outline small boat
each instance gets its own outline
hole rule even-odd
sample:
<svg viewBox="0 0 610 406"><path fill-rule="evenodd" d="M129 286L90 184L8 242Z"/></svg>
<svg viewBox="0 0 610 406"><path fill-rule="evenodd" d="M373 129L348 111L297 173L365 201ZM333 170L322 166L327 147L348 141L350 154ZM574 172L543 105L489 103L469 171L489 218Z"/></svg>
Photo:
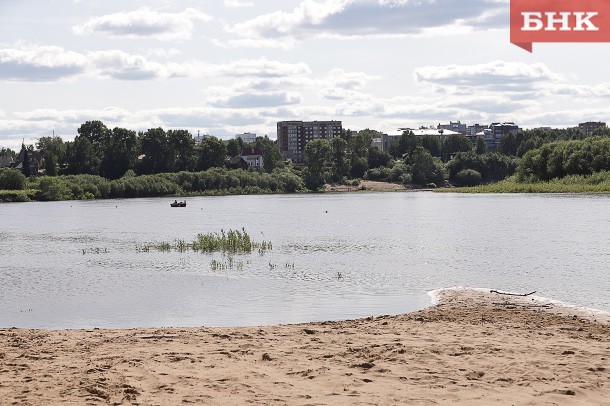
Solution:
<svg viewBox="0 0 610 406"><path fill-rule="evenodd" d="M180 201L182 202L175 201L172 203L170 203L170 206L173 207L186 207L186 201Z"/></svg>

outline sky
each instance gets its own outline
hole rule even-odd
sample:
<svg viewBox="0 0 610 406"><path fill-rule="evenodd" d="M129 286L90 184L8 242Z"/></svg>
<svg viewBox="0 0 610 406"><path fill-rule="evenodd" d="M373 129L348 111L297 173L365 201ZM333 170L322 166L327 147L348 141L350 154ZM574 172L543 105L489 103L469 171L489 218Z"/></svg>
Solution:
<svg viewBox="0 0 610 406"><path fill-rule="evenodd" d="M367 128L394 134L402 127L416 128L459 120L468 124L513 121L522 127L570 127L584 121L610 121L610 85L606 64L610 43L534 44L533 54L509 43L509 0L163 0L0 0L0 147L18 150L23 142L34 145L39 137L57 135L70 142L77 134L77 130L85 121L100 120L108 127L144 131L151 128L182 129L226 139L247 131L275 139L277 120L342 120L344 129L361 130Z"/></svg>

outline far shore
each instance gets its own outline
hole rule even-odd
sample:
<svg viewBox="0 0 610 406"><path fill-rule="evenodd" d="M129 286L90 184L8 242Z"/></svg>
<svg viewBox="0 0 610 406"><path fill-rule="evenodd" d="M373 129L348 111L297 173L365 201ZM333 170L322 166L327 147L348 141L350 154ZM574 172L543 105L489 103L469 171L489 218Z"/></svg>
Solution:
<svg viewBox="0 0 610 406"><path fill-rule="evenodd" d="M610 390L610 327L606 313L587 313L526 297L502 295L480 290L453 289L440 291L438 305L414 313L344 321L258 327L222 328L156 328L113 330L58 330L0 329L0 404L13 404L136 404L157 405L180 404L220 405L232 404L295 405L413 404L524 405L598 405L607 403Z"/></svg>

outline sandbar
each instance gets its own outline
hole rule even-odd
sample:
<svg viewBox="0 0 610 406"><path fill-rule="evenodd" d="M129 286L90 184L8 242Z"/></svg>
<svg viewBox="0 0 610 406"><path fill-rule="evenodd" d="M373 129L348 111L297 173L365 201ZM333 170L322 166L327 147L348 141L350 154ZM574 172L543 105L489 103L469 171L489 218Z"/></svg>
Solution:
<svg viewBox="0 0 610 406"><path fill-rule="evenodd" d="M439 292L437 304L415 313L342 321L272 326L228 328L224 327L63 330L0 329L0 405L98 405L102 404L175 405L195 404L206 405L390 405L397 404L420 405L451 404L486 405L610 405L610 324L601 316L574 311L526 297L505 296L481 290L453 289Z"/></svg>

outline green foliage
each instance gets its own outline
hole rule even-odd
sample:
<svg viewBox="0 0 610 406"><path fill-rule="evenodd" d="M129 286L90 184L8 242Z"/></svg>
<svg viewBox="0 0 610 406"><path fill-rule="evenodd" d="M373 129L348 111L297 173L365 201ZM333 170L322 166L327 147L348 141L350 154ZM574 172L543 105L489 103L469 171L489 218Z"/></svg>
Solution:
<svg viewBox="0 0 610 406"><path fill-rule="evenodd" d="M73 200L74 198L73 189L71 184L65 180L55 177L45 177L38 179L38 189L39 191L36 197L37 200L48 201Z"/></svg>
<svg viewBox="0 0 610 406"><path fill-rule="evenodd" d="M412 182L417 185L427 185L433 183L436 185L443 185L446 172L444 164L439 159L435 158L426 150L422 147L418 147L413 153L410 159L412 166Z"/></svg>
<svg viewBox="0 0 610 406"><path fill-rule="evenodd" d="M21 190L25 189L26 181L26 176L20 171L13 169L8 168L6 169L0 170L0 190Z"/></svg>
<svg viewBox="0 0 610 406"><path fill-rule="evenodd" d="M421 140L411 131L404 131L397 143L392 143L389 149L389 153L395 157L398 158L405 156L409 157L413 154L417 147L421 146Z"/></svg>
<svg viewBox="0 0 610 406"><path fill-rule="evenodd" d="M0 202L28 202L34 199L36 191L28 190L0 190Z"/></svg>
<svg viewBox="0 0 610 406"><path fill-rule="evenodd" d="M243 227L241 230L230 230L226 233L223 229L219 232L200 234L197 237L191 244L183 240L177 240L172 244L165 242L136 246L137 252L148 252L152 251L169 252L171 251L184 252L191 250L197 252L208 253L221 252L229 255L250 253L256 250L260 255L272 249L272 243L268 241L257 242L253 240Z"/></svg>
<svg viewBox="0 0 610 406"><path fill-rule="evenodd" d="M483 182L499 181L513 174L517 164L517 159L514 157L510 157L496 153L491 153L477 154L473 152L458 153L454 159L447 163L447 167L449 171L449 177L450 181L454 182L458 173L466 169L471 169L480 173Z"/></svg>
<svg viewBox="0 0 610 406"><path fill-rule="evenodd" d="M140 152L143 157L138 166L138 172L141 174L152 174L168 172L171 166L170 159L167 158L172 156L170 145L166 132L161 128L155 128L139 134Z"/></svg>
<svg viewBox="0 0 610 406"><path fill-rule="evenodd" d="M303 177L306 187L311 190L316 190L326 183L330 175L329 171L326 167L326 163L330 160L332 152L331 144L327 140L321 139L316 139L307 143L305 147L305 155L307 166L303 171Z"/></svg>
<svg viewBox="0 0 610 406"><path fill-rule="evenodd" d="M477 138L475 148L475 152L477 155L481 155L487 152L487 146L485 140L483 136L479 135Z"/></svg>
<svg viewBox="0 0 610 406"><path fill-rule="evenodd" d="M381 151L376 147L370 147L368 153L368 167L371 168L385 167L390 166L392 159L391 155L385 151Z"/></svg>
<svg viewBox="0 0 610 406"><path fill-rule="evenodd" d="M514 176L500 182L483 185L475 187L448 189L443 191L470 193L610 193L610 171L604 171L589 175L572 175L559 179L554 179L550 181L540 182L521 182Z"/></svg>
<svg viewBox="0 0 610 406"><path fill-rule="evenodd" d="M26 178L30 176L31 176L31 165L29 152L25 145L22 145L21 155L22 159L21 164L22 164L22 168L21 170L23 174Z"/></svg>
<svg viewBox="0 0 610 406"><path fill-rule="evenodd" d="M253 142L253 147L261 149L263 153L264 163L264 167L265 171L270 173L277 169L280 169L284 167L283 159L280 152L276 142L266 137L257 137L254 143Z"/></svg>
<svg viewBox="0 0 610 406"><path fill-rule="evenodd" d="M225 144L220 140L215 137L210 137L203 140L196 148L196 155L198 158L196 170L200 171L204 171L211 168L220 167L224 167L226 162L227 152Z"/></svg>
<svg viewBox="0 0 610 406"><path fill-rule="evenodd" d="M562 178L569 175L587 175L597 172L610 170L610 138L604 137L591 137L583 140L576 140L557 142L544 145L538 149L528 151L523 157L517 169L517 177L519 181L546 181L557 178Z"/></svg>
<svg viewBox="0 0 610 406"><path fill-rule="evenodd" d="M344 139L340 137L336 137L331 140L331 149L333 168L333 180L339 180L348 175L350 167L350 163L348 155L348 142Z"/></svg>
<svg viewBox="0 0 610 406"><path fill-rule="evenodd" d="M126 171L135 166L137 151L137 143L136 132L117 127L112 130L105 139L101 148L103 149L103 155L100 167L100 175L109 179L119 179Z"/></svg>
<svg viewBox="0 0 610 406"><path fill-rule="evenodd" d="M446 163L453 155L454 155L460 152L469 152L473 150L473 146L471 142L468 138L463 135L451 134L443 141L442 146L442 155Z"/></svg>
<svg viewBox="0 0 610 406"><path fill-rule="evenodd" d="M472 186L477 186L481 184L482 180L482 176L478 171L471 169L464 169L459 172L455 177L454 181L456 185L469 187Z"/></svg>
<svg viewBox="0 0 610 406"><path fill-rule="evenodd" d="M352 178L360 178L364 177L365 174L368 169L368 162L367 158L361 157L354 157L352 161L350 172Z"/></svg>
<svg viewBox="0 0 610 406"><path fill-rule="evenodd" d="M434 157L441 157L442 151L442 146L440 141L437 136L428 134L423 136L421 140L423 148L427 150Z"/></svg>

